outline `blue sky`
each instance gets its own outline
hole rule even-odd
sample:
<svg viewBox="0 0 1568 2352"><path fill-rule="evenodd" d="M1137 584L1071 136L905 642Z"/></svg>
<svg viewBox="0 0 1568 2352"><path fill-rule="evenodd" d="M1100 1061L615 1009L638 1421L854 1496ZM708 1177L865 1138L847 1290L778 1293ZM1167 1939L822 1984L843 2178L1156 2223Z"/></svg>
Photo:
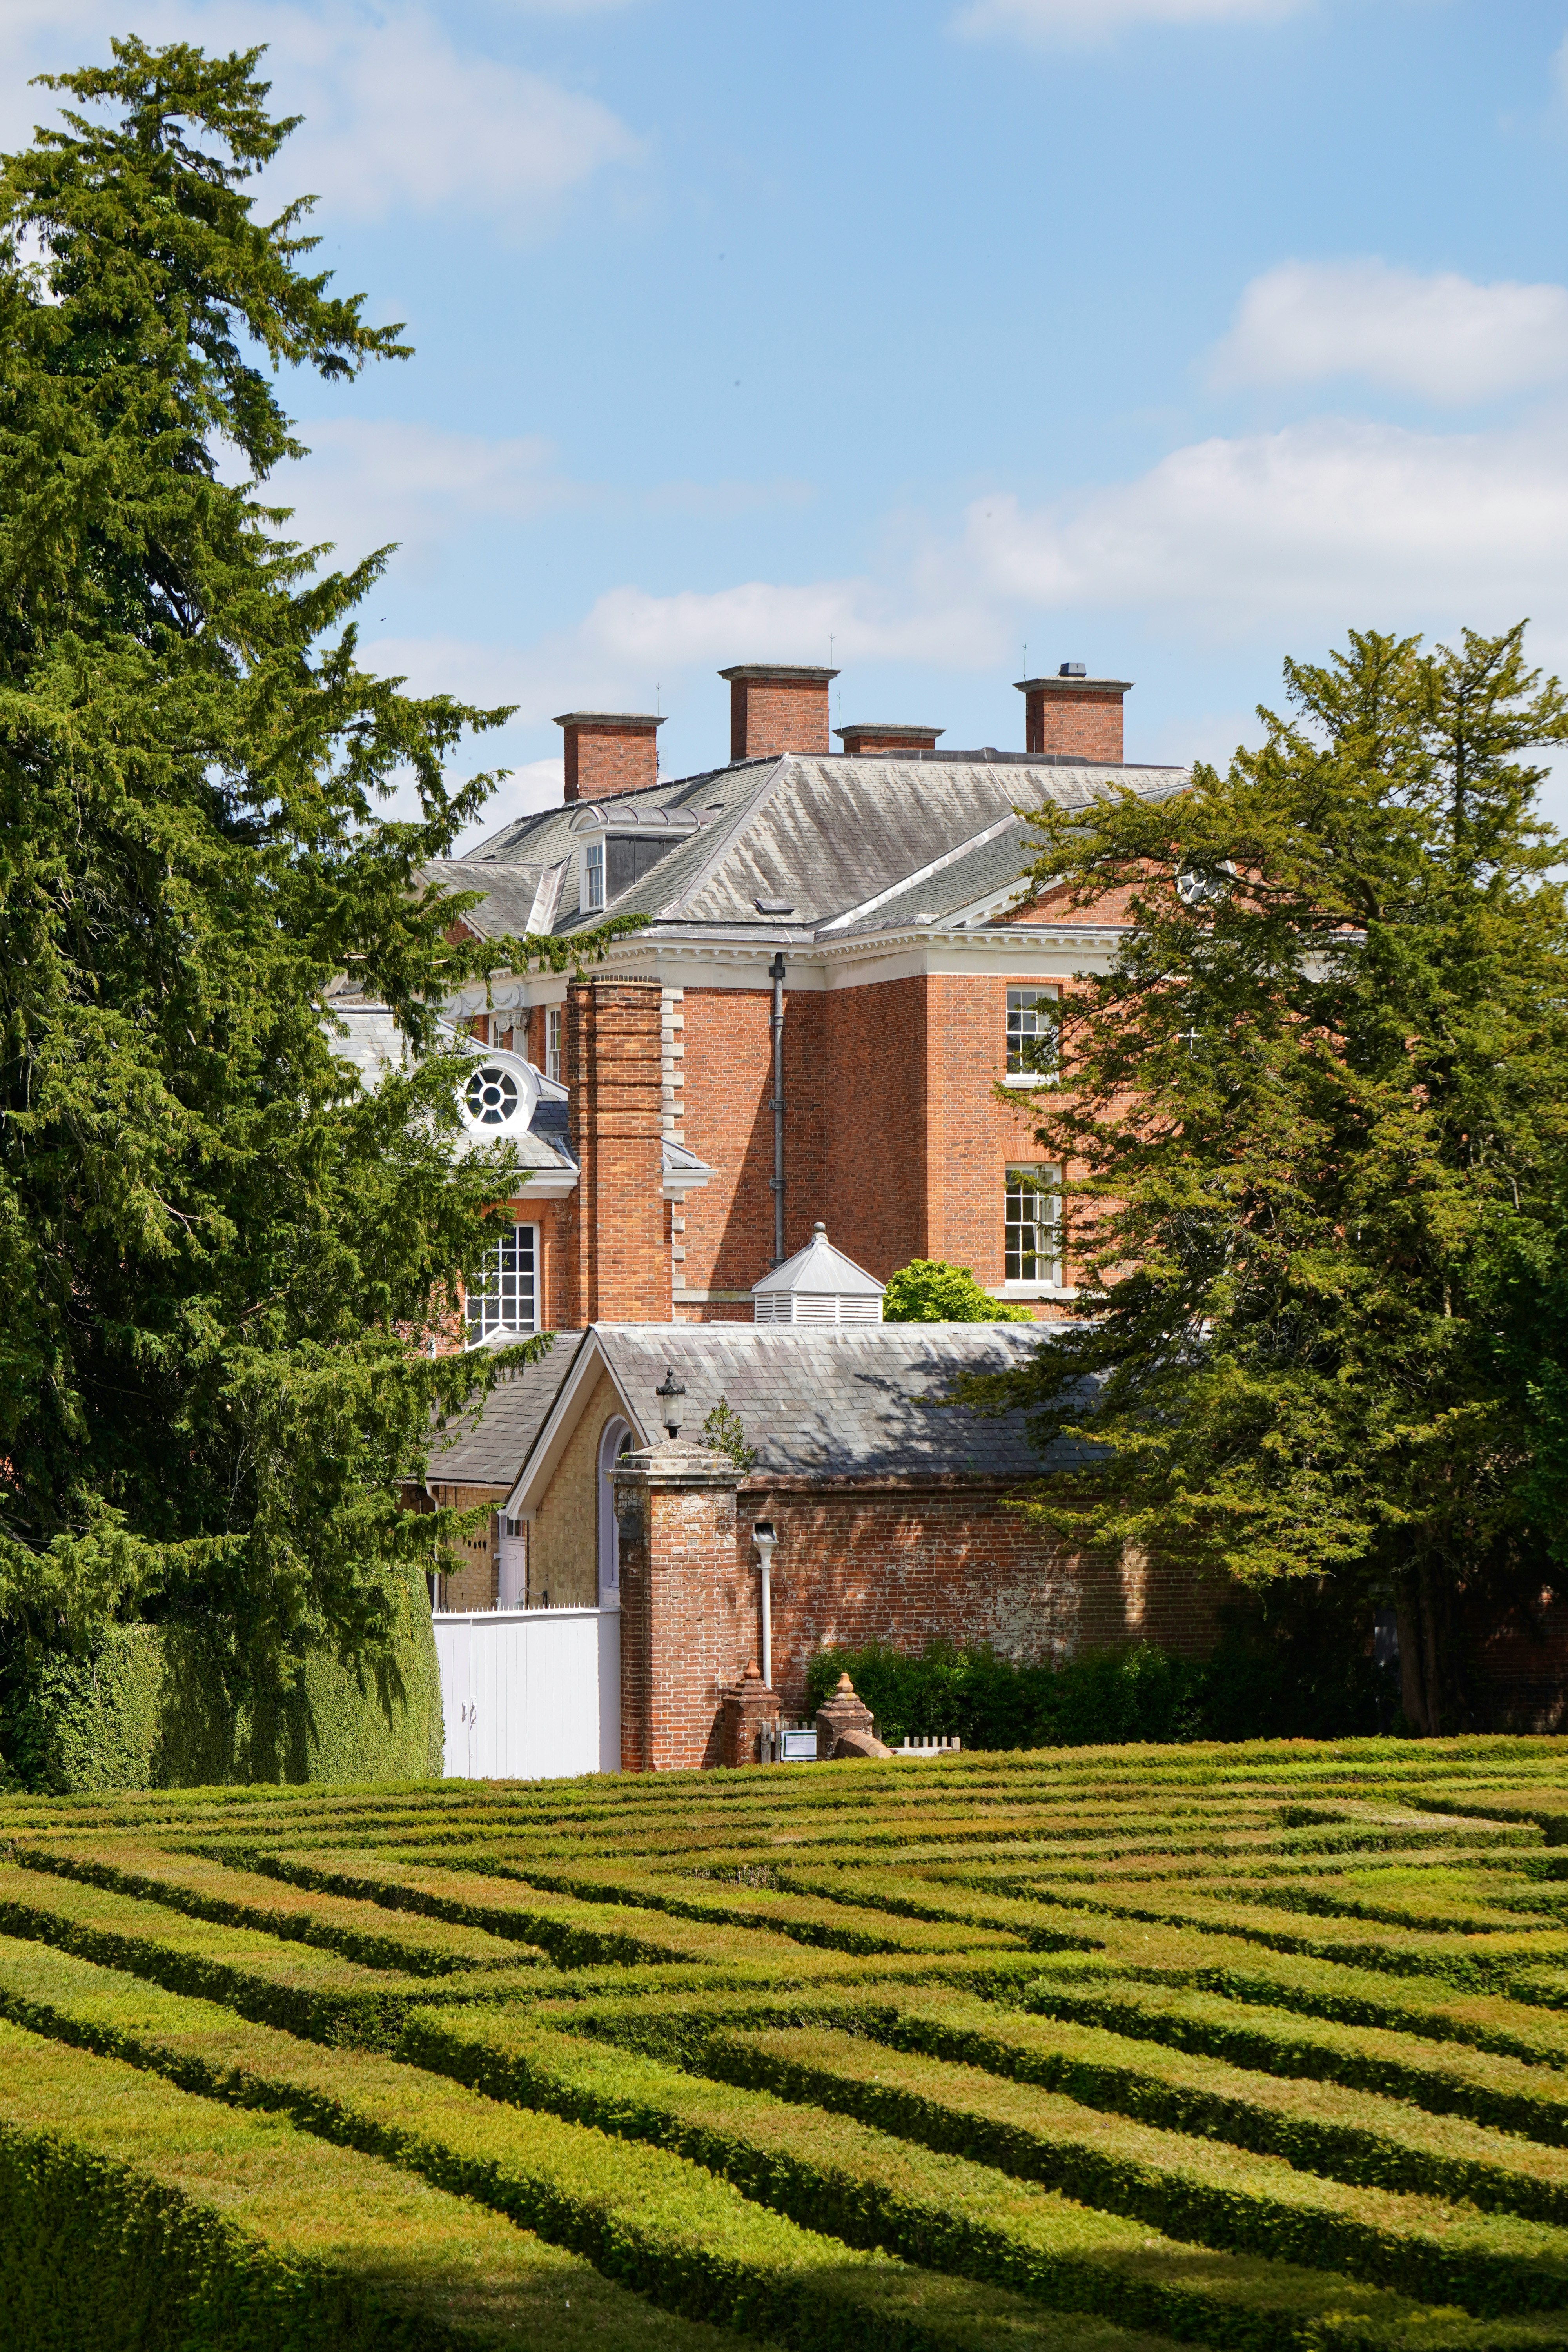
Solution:
<svg viewBox="0 0 1568 2352"><path fill-rule="evenodd" d="M1532 615L1537 658L1568 672L1568 0L489 0L373 6L355 0L8 0L0 17L0 135L13 144L46 108L24 76L104 55L110 31L269 47L276 103L308 116L268 193L319 192L323 259L379 320L405 319L417 357L333 392L302 380L292 394L312 457L279 480L306 529L353 555L394 538L402 549L363 618L368 659L414 683L520 708L480 761L514 767L484 824L559 795L559 710L661 709L663 768L679 774L727 756L727 663L769 658L838 665L833 719L931 722L951 743L1023 748L1021 675L1070 659L1137 681L1127 706L1130 757L1224 757L1277 689L1283 655L1316 656L1354 625L1447 635ZM1568 824L1568 772L1551 800Z"/></svg>

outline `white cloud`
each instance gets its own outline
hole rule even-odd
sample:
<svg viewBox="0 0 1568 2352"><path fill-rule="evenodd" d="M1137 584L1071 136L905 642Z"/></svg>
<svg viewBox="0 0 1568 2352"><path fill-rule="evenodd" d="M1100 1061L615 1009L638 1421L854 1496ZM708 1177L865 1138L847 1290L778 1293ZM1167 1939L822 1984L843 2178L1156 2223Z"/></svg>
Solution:
<svg viewBox="0 0 1568 2352"><path fill-rule="evenodd" d="M1269 435L1213 439L1176 450L1140 478L1034 511L1003 492L973 503L955 539L929 541L896 570L798 583L757 581L658 594L627 583L601 595L574 625L521 646L445 638L383 642L365 649L371 667L407 674L416 691L448 690L479 703L517 703L519 726L536 726L564 708L648 708L658 680L671 696L685 673L750 659L913 664L942 675L1008 664L1041 614L1117 614L1162 636L1205 646L1263 638L1273 650L1364 625L1447 633L1465 621L1485 629L1532 615L1537 658L1568 665L1568 614L1560 550L1568 539L1568 436L1554 417L1514 432L1441 435L1331 418ZM1219 711L1203 747L1228 751L1236 722Z"/></svg>
<svg viewBox="0 0 1568 2352"><path fill-rule="evenodd" d="M308 544L331 543L344 565L388 541L399 544L399 572L426 571L458 531L479 520L522 521L580 500L584 494L555 469L553 446L540 436L492 439L416 423L348 419L305 420L298 433L311 453L304 462L280 469L266 485L262 499L294 508L289 535Z"/></svg>
<svg viewBox="0 0 1568 2352"><path fill-rule="evenodd" d="M712 592L686 591L658 596L630 586L612 590L596 602L582 625L578 640L605 663L640 674L704 662L721 665L760 659L841 664L852 660L912 660L959 667L987 663L997 656L997 623L994 613L941 587L936 594L918 578L900 591L861 578L794 585L752 582Z"/></svg>
<svg viewBox="0 0 1568 2352"><path fill-rule="evenodd" d="M1553 284L1477 283L1452 273L1423 276L1369 259L1328 263L1288 262L1254 279L1242 295L1234 324L1212 354L1211 373L1217 384L1308 382L1356 374L1385 389L1415 394L1433 402L1462 404L1546 384L1568 376L1568 289Z"/></svg>
<svg viewBox="0 0 1568 2352"><path fill-rule="evenodd" d="M1331 418L1268 435L1207 441L1175 451L1136 481L1094 492L1073 504L1030 514L1005 497L971 507L966 535L969 565L989 595L1029 604L1134 608L1179 631L1242 633L1288 621L1405 626L1437 610L1484 625L1531 611L1561 629L1568 618L1563 597L1562 548L1568 534L1568 443L1557 419L1513 433L1436 435Z"/></svg>
<svg viewBox="0 0 1568 2352"><path fill-rule="evenodd" d="M634 161L640 143L603 103L496 58L458 49L436 20L417 7L405 5L374 20L358 7L336 7L317 19L293 8L268 17L277 96L307 120L273 171L330 201L337 215L377 219L397 211L476 206L516 224L527 222L608 164Z"/></svg>
<svg viewBox="0 0 1568 2352"><path fill-rule="evenodd" d="M437 16L413 0L380 8L367 0L321 0L318 6L278 0L258 10L252 0L144 0L136 25L149 44L184 38L214 50L268 44L261 72L271 80L274 110L307 118L266 177L263 202L308 190L324 198L337 217L374 218L462 207L517 229L534 226L563 198L609 165L635 162L643 151L637 136L601 101L471 47L458 47ZM107 58L109 36L124 27L120 0L0 0L0 140L24 139L57 101L26 87L26 76Z"/></svg>
<svg viewBox="0 0 1568 2352"><path fill-rule="evenodd" d="M952 29L962 37L1013 38L1033 46L1087 47L1100 44L1131 27L1155 26L1195 27L1201 26L1277 22L1310 5L1310 0L967 0L952 21Z"/></svg>
<svg viewBox="0 0 1568 2352"><path fill-rule="evenodd" d="M264 499L295 509L289 535L307 544L330 543L345 564L390 541L399 545L399 573L429 568L452 541L477 527L525 523L561 509L593 509L595 513L730 521L759 511L804 507L816 496L810 485L794 481L679 481L636 488L575 480L561 470L555 444L540 436L489 437L415 421L306 417L296 429L310 453L305 461L282 467L265 487ZM226 479L244 478L231 451L223 465Z"/></svg>

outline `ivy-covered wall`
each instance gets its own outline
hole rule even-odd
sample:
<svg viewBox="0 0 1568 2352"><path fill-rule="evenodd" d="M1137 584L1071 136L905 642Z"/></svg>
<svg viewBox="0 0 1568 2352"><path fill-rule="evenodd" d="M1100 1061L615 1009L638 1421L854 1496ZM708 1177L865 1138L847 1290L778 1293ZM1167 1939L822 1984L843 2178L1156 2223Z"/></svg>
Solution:
<svg viewBox="0 0 1568 2352"><path fill-rule="evenodd" d="M244 1782L352 1782L439 1776L443 1745L439 1677L426 1588L416 1571L395 1586L396 1633L389 1654L375 1669L343 1664L330 1650L310 1654L295 1689L232 1699L222 1670L220 1643L198 1628L137 1624L115 1626L86 1658L47 1657L11 1689L0 1725L0 1759L26 1787L55 1793Z"/></svg>

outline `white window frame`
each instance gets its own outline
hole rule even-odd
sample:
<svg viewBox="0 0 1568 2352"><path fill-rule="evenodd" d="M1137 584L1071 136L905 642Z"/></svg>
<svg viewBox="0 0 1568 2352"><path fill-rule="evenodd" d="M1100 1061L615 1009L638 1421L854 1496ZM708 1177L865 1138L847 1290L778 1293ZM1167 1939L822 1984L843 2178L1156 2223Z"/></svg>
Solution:
<svg viewBox="0 0 1568 2352"><path fill-rule="evenodd" d="M498 1518L498 1587L497 1608L503 1610L521 1610L527 1606L527 1544L526 1523L501 1514Z"/></svg>
<svg viewBox="0 0 1568 2352"><path fill-rule="evenodd" d="M559 1083L563 1081L563 1048L564 1008L561 1006L551 1006L546 1009L546 1074L552 1081Z"/></svg>
<svg viewBox="0 0 1568 2352"><path fill-rule="evenodd" d="M1028 1088L1056 1086L1058 1082L1058 1047L1053 1040L1048 1068L1032 1069L1021 1066L1025 1041L1048 1034L1038 1025L1037 1016L1040 1006L1048 1003L1059 1008L1061 991L1059 983L1017 982L1007 984L1004 1051L1005 1067L1002 1083L1011 1087Z"/></svg>
<svg viewBox="0 0 1568 2352"><path fill-rule="evenodd" d="M585 843L583 852L583 887L582 907L584 911L600 911L605 907L605 842L601 839Z"/></svg>
<svg viewBox="0 0 1568 2352"><path fill-rule="evenodd" d="M1062 1281L1060 1166L1046 1163L1015 1163L1005 1171L1004 1222L1004 1279L1000 1295L1008 1297L1061 1294ZM1021 1234L1030 1224L1037 1234L1044 1233L1053 1246L1027 1251L1021 1244L1015 1250L1009 1243L1015 1230ZM1046 1215L1028 1218L1013 1216L1014 1197L1030 1197L1046 1204ZM1036 1271L1031 1275L1022 1271L1026 1256L1033 1256ZM1019 1271L1014 1272L1008 1261L1016 1255ZM1026 1179L1026 1185L1016 1182L1015 1179Z"/></svg>
<svg viewBox="0 0 1568 2352"><path fill-rule="evenodd" d="M502 1226L496 1242L487 1253L483 1280L467 1292L464 1302L466 1346L474 1348L502 1330L527 1337L540 1328L540 1229L537 1224L518 1220ZM508 1307L519 1304L520 1254L525 1246L528 1261L528 1322L506 1314Z"/></svg>

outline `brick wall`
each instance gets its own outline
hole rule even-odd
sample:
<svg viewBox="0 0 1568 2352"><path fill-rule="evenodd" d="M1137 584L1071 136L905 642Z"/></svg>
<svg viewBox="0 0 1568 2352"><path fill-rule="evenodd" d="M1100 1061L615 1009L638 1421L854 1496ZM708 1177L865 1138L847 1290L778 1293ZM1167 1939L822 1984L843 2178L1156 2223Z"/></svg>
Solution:
<svg viewBox="0 0 1568 2352"><path fill-rule="evenodd" d="M716 1171L705 1188L689 1194L683 1208L684 1277L689 1288L744 1291L746 1303L701 1305L689 1311L699 1319L750 1319L749 1291L771 1266L773 1237L771 989L750 991L688 988L683 994L684 1140ZM831 1239L840 1242L828 1204L825 1166L830 1079L824 1066L823 1032L826 998L818 991L790 992L786 985L784 1042L786 1255L806 1244L816 1218L827 1219Z"/></svg>
<svg viewBox="0 0 1568 2352"><path fill-rule="evenodd" d="M1120 763L1123 758L1123 697L1121 691L1055 689L1048 686L1030 692L1026 698L1026 750L1032 752L1069 752L1092 761Z"/></svg>
<svg viewBox="0 0 1568 2352"><path fill-rule="evenodd" d="M564 730L564 800L569 803L648 788L658 783L658 738L652 727L639 728L611 724L601 727L574 724Z"/></svg>
<svg viewBox="0 0 1568 2352"><path fill-rule="evenodd" d="M609 1376L602 1372L529 1528L529 1604L542 1605L546 1595L552 1606L597 1606L598 1502L598 1447L608 1422L623 1415L619 1397Z"/></svg>
<svg viewBox="0 0 1568 2352"><path fill-rule="evenodd" d="M1547 1587L1525 1605L1516 1605L1495 1616L1489 1597L1459 1612L1464 1684L1473 1717L1468 1728L1510 1733L1561 1734L1568 1726L1568 1601Z"/></svg>
<svg viewBox="0 0 1568 2352"><path fill-rule="evenodd" d="M564 1328L581 1328L595 1320L668 1321L670 1318L670 1270L661 1186L661 995L658 982L597 979L571 982L566 1002L565 1044L571 1141L581 1170L577 1190L563 1201L557 1221L559 1297L552 1309Z"/></svg>
<svg viewBox="0 0 1568 2352"><path fill-rule="evenodd" d="M1044 1156L1033 1141L1028 1091L999 1103L991 1091L1005 1069L1007 985L1063 984L1064 974L1045 971L1007 975L911 977L887 983L823 992L785 990L785 1255L805 1245L820 1217L833 1244L881 1279L917 1255L966 1264L987 1286L1003 1281L1005 1171ZM748 1292L771 1262L773 1237L770 992L687 988L683 1001L685 1139L716 1171L683 1205L684 1282L691 1290ZM679 1310L699 1319L750 1319L749 1302L705 1303ZM1044 1318L1061 1311L1047 1301L1034 1308Z"/></svg>
<svg viewBox="0 0 1568 2352"><path fill-rule="evenodd" d="M454 1548L465 1564L443 1577L441 1606L453 1612L494 1608L499 1597L499 1519L494 1507L471 1536L458 1538ZM428 1490L437 1507L466 1510L484 1502L497 1507L507 1496L505 1487L458 1486L433 1482Z"/></svg>
<svg viewBox="0 0 1568 2352"><path fill-rule="evenodd" d="M1009 1166L1045 1164L1046 1154L1033 1139L1033 1089L1019 1088L999 1102L992 1090L1005 1072L1006 989L1010 986L1065 985L1065 974L1043 971L1001 976L932 975L927 982L927 1146L931 1168L926 1255L969 1266L980 1283L992 1288L1005 1280L1005 1185ZM1031 1303L1037 1318L1050 1318L1063 1310L1048 1302ZM1070 1263L1063 1270L1071 1282Z"/></svg>
<svg viewBox="0 0 1568 2352"><path fill-rule="evenodd" d="M665 1481L656 1467L616 1481L640 1515L638 1530L628 1536L623 1515L621 1554L621 1692L623 1769L657 1770L718 1765L723 1759L723 1692L738 1678L736 1598L739 1585L733 1475L690 1474Z"/></svg>
<svg viewBox="0 0 1568 2352"><path fill-rule="evenodd" d="M689 1768L722 1761L724 1695L760 1657L759 1576L751 1530L757 1518L771 1517L779 1535L772 1570L773 1686L787 1717L803 1712L807 1668L822 1647L882 1642L915 1654L932 1640L986 1644L1007 1658L1063 1663L1086 1649L1148 1641L1194 1657L1206 1654L1215 1638L1218 1591L1184 1571L1152 1569L1142 1557L1072 1552L1041 1536L992 1487L813 1488L748 1484L737 1498L732 1473L700 1448L679 1444L634 1458L616 1474L621 1525L623 1766L629 1770Z"/></svg>
<svg viewBox="0 0 1568 2352"><path fill-rule="evenodd" d="M912 1257L927 1255L929 1188L935 1174L927 1130L929 981L920 976L878 985L831 990L825 998L825 1057L833 1112L828 1129L825 1220L833 1244L881 1280Z"/></svg>
<svg viewBox="0 0 1568 2352"><path fill-rule="evenodd" d="M1100 1552L1074 1554L1044 1537L993 1490L763 1490L748 1485L741 1497L736 1542L738 1571L757 1581L750 1530L756 1518L772 1517L779 1538L772 1566L773 1680L789 1717L802 1708L807 1665L822 1646L884 1642L915 1653L931 1640L985 1643L1005 1657L1063 1663L1082 1650L1145 1640L1185 1654L1205 1656L1215 1639L1218 1589L1202 1585L1190 1574Z"/></svg>
<svg viewBox="0 0 1568 2352"><path fill-rule="evenodd" d="M938 739L945 730L941 729L895 728L889 730L874 726L852 726L837 730L844 752L850 756L904 756L916 750L935 748Z"/></svg>
<svg viewBox="0 0 1568 2352"><path fill-rule="evenodd" d="M830 754L828 688L826 682L737 679L731 680L731 761L790 752L816 756Z"/></svg>

